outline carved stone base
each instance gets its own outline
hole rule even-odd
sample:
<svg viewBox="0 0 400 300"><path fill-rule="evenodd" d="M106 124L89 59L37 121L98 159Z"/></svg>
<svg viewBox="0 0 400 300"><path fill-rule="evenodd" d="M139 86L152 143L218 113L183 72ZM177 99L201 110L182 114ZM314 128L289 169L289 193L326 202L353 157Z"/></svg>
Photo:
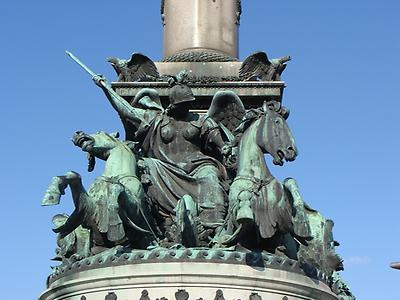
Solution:
<svg viewBox="0 0 400 300"><path fill-rule="evenodd" d="M338 299L330 290L323 275L315 271L312 276L306 275L297 262L275 256L249 252L203 250L188 249L184 250L167 250L137 251L116 256L88 259L60 269L57 273L49 277L48 289L40 296L39 300L152 300L160 299L179 300L197 299L212 300L230 300L234 299L249 300L287 300L304 299L313 300L317 299L334 300Z"/></svg>
<svg viewBox="0 0 400 300"><path fill-rule="evenodd" d="M196 99L191 105L191 110L200 113L205 113L208 109L211 103L213 97L217 91L232 91L240 97L246 109L255 108L262 106L264 101L281 101L284 88L284 83L281 81L230 81L224 82L196 83L188 83ZM169 86L167 82L113 82L112 86L115 91L129 102L131 102L135 95L143 88L152 88L158 91L161 101L165 108L168 104Z"/></svg>

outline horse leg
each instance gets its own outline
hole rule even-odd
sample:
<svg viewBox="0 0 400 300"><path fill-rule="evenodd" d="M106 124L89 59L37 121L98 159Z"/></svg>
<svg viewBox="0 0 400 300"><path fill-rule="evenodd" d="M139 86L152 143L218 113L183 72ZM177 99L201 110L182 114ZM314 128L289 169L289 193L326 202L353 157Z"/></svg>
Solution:
<svg viewBox="0 0 400 300"><path fill-rule="evenodd" d="M74 204L78 198L77 194L81 194L83 189L83 192L85 192L82 184L80 175L76 172L70 171L65 174L65 175L53 177L51 182L45 193L44 198L42 201L43 206L55 205L59 204L61 196L65 194L66 188L70 185L73 196ZM74 196L75 193L75 198Z"/></svg>
<svg viewBox="0 0 400 300"><path fill-rule="evenodd" d="M283 184L285 191L285 193L293 208L294 212L293 220L294 228L294 232L296 236L306 238L311 236L311 229L306 207L308 206L303 199L301 195L296 181L292 178L288 178L284 180ZM313 210L308 208L309 211L315 211Z"/></svg>
<svg viewBox="0 0 400 300"><path fill-rule="evenodd" d="M54 177L51 184L45 194L44 204L41 205L51 205L58 204L60 200L61 195L65 194L65 189L70 186L72 196L75 207L75 209L71 215L68 218L64 224L54 229L53 232L60 233L60 237L64 237L76 229L80 225L82 224L83 219L82 215L84 212L84 207L87 202L87 198L88 196L84 188L79 174L71 171L62 176L58 176Z"/></svg>
<svg viewBox="0 0 400 300"><path fill-rule="evenodd" d="M88 208L87 206L89 203L88 199L89 195L87 194L86 190L83 185L81 177L79 173L71 171L72 172L67 172L65 176L71 191L71 193L75 207L80 210L85 206Z"/></svg>

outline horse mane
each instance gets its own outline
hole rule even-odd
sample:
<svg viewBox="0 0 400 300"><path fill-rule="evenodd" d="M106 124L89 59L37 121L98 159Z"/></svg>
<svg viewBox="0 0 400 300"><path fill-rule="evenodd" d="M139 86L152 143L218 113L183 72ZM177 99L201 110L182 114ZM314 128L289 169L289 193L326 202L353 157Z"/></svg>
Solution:
<svg viewBox="0 0 400 300"><path fill-rule="evenodd" d="M254 109L249 109L245 114L239 124L236 128L233 133L235 137L235 143L237 144L240 140L245 131L249 128L252 123L258 119L263 115L265 114L263 110L261 108L258 108Z"/></svg>

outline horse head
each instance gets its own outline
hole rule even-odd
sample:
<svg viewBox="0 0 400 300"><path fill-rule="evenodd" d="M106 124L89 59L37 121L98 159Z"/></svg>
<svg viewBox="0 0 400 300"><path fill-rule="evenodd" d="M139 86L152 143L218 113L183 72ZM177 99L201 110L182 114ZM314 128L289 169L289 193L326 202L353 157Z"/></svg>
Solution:
<svg viewBox="0 0 400 300"><path fill-rule="evenodd" d="M272 101L267 103L265 102L261 108L248 110L237 130L243 132L250 130L255 130L256 143L264 153L269 153L273 158L273 163L277 165L283 165L284 161L293 161L297 155L297 148L293 137L286 121L289 115L289 111L278 102Z"/></svg>
<svg viewBox="0 0 400 300"><path fill-rule="evenodd" d="M101 131L94 134L88 134L82 131L78 131L74 133L72 138L72 142L79 147L84 151L88 153L88 159L89 161L88 170L91 171L94 169L95 161L95 157L103 160L107 160L110 154L111 150L123 144L119 139L118 141L119 134L118 132L109 134L105 132Z"/></svg>
<svg viewBox="0 0 400 300"><path fill-rule="evenodd" d="M261 118L257 134L257 143L265 152L270 154L273 158L273 163L277 165L283 165L284 161L294 161L297 155L297 148L289 127L286 121L289 115L289 111L278 102L273 101L268 104L265 102L260 112Z"/></svg>
<svg viewBox="0 0 400 300"><path fill-rule="evenodd" d="M88 134L82 131L78 131L74 133L72 138L72 142L79 147L84 151L97 157L101 159L106 160L109 154L109 151L121 144L121 141L118 140L119 134L118 132L110 134L106 133L107 132L100 131L94 134Z"/></svg>

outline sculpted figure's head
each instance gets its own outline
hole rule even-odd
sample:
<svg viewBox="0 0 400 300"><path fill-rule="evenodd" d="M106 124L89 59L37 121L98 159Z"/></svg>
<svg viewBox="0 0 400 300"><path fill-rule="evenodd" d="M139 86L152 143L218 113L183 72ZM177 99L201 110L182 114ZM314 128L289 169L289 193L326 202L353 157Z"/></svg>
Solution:
<svg viewBox="0 0 400 300"><path fill-rule="evenodd" d="M169 110L170 114L177 115L181 115L186 114L189 110L191 102L195 101L195 98L192 91L187 85L181 84L176 84L171 88L169 96L170 105L169 106Z"/></svg>

